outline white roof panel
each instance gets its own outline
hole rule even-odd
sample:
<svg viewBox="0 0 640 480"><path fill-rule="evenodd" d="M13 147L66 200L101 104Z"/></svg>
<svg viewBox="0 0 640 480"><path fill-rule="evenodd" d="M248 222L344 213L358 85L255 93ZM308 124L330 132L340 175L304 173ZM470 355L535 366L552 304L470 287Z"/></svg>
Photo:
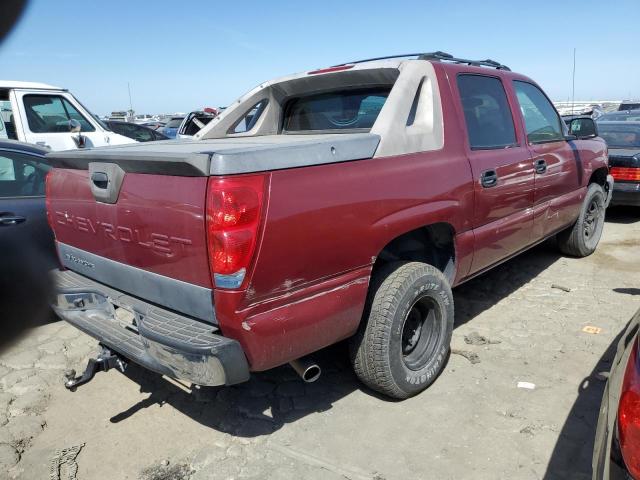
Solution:
<svg viewBox="0 0 640 480"><path fill-rule="evenodd" d="M63 90L62 88L38 82L17 81L9 80L0 80L0 88L19 89L36 89L59 90Z"/></svg>

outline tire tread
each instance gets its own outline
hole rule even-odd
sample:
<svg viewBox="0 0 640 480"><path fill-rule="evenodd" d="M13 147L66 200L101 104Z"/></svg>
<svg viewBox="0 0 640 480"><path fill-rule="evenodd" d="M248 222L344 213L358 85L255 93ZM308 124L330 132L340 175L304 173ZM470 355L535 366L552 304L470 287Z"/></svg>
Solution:
<svg viewBox="0 0 640 480"><path fill-rule="evenodd" d="M365 312L366 323L355 336L352 345L352 360L354 371L361 381L370 388L391 397L401 399L411 396L414 392L406 392L395 382L392 374L387 351L395 313L399 307L405 289L421 276L432 275L437 277L448 286L448 282L441 271L430 265L418 262L398 262L387 265L379 272L372 282L368 304L369 308Z"/></svg>

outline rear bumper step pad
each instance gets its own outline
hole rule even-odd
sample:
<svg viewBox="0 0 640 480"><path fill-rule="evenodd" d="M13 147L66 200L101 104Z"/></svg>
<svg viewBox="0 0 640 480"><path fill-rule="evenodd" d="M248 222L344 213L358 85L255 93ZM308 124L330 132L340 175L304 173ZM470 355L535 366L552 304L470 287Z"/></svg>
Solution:
<svg viewBox="0 0 640 480"><path fill-rule="evenodd" d="M249 379L249 367L242 348L237 341L219 335L216 327L142 301L69 270L55 270L53 274L56 285L56 295L53 308L60 317L115 351L146 368L165 375L199 385L210 386L241 383ZM124 309L132 321L128 323L120 319L116 312L120 308Z"/></svg>

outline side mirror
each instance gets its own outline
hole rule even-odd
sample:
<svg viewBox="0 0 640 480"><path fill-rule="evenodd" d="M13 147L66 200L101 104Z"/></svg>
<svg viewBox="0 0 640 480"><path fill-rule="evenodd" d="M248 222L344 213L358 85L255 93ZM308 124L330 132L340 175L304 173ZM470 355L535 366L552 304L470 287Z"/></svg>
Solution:
<svg viewBox="0 0 640 480"><path fill-rule="evenodd" d="M70 119L68 122L68 127L70 132L73 133L79 133L81 130L81 125L79 121L75 119Z"/></svg>
<svg viewBox="0 0 640 480"><path fill-rule="evenodd" d="M598 132L597 128L596 123L592 118L586 117L579 118L574 118L569 124L569 134L574 135L579 139L586 139L593 138L598 136Z"/></svg>
<svg viewBox="0 0 640 480"><path fill-rule="evenodd" d="M86 144L86 137L81 134L81 124L78 120L74 119L70 119L68 122L69 131L72 133L76 133L79 135L76 137L72 137L78 148L85 148Z"/></svg>

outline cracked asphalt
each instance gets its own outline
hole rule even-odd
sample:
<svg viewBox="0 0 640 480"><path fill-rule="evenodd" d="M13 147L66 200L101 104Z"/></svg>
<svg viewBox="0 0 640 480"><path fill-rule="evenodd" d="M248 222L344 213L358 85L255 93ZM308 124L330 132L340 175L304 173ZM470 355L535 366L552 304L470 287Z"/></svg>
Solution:
<svg viewBox="0 0 640 480"><path fill-rule="evenodd" d="M443 374L429 390L402 403L384 399L360 386L350 368L344 343L317 353L324 373L318 382L304 385L288 366L254 375L248 384L192 392L133 365L124 373L104 372L72 394L64 389L62 371L71 367L82 370L98 343L60 321L31 330L25 338L0 354L0 479L141 479L145 480L262 479L537 479L591 479L590 461L599 403L604 384L599 373L607 370L615 351L616 338L640 304L640 209L610 210L598 252L584 260L562 257L550 241L455 289L456 315L452 355ZM53 468L65 448L75 453L67 468Z"/></svg>

